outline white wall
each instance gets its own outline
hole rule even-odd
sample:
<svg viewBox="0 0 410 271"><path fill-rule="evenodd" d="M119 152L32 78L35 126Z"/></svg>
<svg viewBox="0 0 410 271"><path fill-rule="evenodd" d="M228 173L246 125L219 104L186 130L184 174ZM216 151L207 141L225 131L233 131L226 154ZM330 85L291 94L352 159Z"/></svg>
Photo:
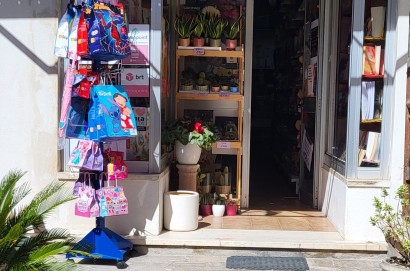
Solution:
<svg viewBox="0 0 410 271"><path fill-rule="evenodd" d="M57 173L59 169L59 157L57 147L57 126L59 113L58 60L53 53L54 40L60 14L60 1L50 0L43 0L39 1L1 1L0 12L0 58L2 66L0 80L0 116L2 125L0 125L0 176L2 177L11 169L20 169L27 172L23 180L30 182L32 189L32 195L52 181L57 179ZM71 202L57 210L50 219L52 225L65 227L70 229L74 232L83 232L92 228L95 222L88 219L78 218L73 215L73 207ZM72 190L72 183L66 187Z"/></svg>
<svg viewBox="0 0 410 271"><path fill-rule="evenodd" d="M36 191L56 177L57 163L56 134L57 112L58 86L57 59L53 54L54 37L57 26L57 5L54 1L48 0L39 2L33 1L2 1L0 11L0 42L1 46L0 55L1 63L0 90L2 98L0 100L0 113L2 125L0 125L0 148L2 152L0 159L0 175L3 176L10 169L17 168L28 172L24 178L33 182L33 187ZM36 15L39 18L31 18Z"/></svg>

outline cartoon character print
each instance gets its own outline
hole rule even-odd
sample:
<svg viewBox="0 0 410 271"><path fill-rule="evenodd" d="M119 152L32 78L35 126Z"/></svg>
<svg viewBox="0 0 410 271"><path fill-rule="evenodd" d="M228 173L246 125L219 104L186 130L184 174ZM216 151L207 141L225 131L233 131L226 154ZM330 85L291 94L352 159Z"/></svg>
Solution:
<svg viewBox="0 0 410 271"><path fill-rule="evenodd" d="M115 107L114 105L110 108L109 113L112 118L112 123L113 131L114 133L118 133L121 129L121 114L120 109L116 105Z"/></svg>
<svg viewBox="0 0 410 271"><path fill-rule="evenodd" d="M113 98L115 102L120 109L121 113L121 126L124 132L127 132L129 128L130 129L133 129L134 127L132 120L130 116L132 112L131 109L126 106L127 98L124 96L118 93L116 93Z"/></svg>

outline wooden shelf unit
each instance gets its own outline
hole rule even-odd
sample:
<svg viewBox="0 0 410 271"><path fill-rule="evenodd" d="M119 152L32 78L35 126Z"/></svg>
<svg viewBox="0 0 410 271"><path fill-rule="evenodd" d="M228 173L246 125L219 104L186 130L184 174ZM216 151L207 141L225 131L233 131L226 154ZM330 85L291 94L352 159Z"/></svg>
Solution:
<svg viewBox="0 0 410 271"><path fill-rule="evenodd" d="M222 140L214 143L212 146L213 151L230 149L235 151L237 157L236 168L236 194L234 197L240 205L242 176L242 136L243 114L243 107L244 99L243 95L244 81L244 49L242 44L240 50L230 51L222 50L209 49L202 47L197 48L191 47L180 49L177 44L176 57L176 65L175 69L176 79L176 95L175 116L178 116L178 111L179 103L183 100L210 101L220 102L229 101L237 102L238 132L238 140L232 141L226 140ZM239 89L238 93L226 92L210 92L198 91L196 94L195 91L180 91L180 78L180 63L181 57L197 57L220 58L238 58L238 85Z"/></svg>

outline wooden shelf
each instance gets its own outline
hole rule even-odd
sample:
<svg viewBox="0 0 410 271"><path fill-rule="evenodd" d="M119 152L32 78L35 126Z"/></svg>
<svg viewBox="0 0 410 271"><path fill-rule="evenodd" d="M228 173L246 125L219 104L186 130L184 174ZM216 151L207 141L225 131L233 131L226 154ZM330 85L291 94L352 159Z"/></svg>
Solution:
<svg viewBox="0 0 410 271"><path fill-rule="evenodd" d="M372 119L368 120L362 120L361 123L364 124L370 124L381 123L382 121L382 119Z"/></svg>
<svg viewBox="0 0 410 271"><path fill-rule="evenodd" d="M206 47L187 47L187 49L177 49L176 52L176 56L178 57L182 56L187 57L187 56L200 57L225 57L223 58L229 57L240 58L244 58L244 52L242 48L240 51L214 50L207 50ZM200 54L196 53L197 49L203 49L203 54Z"/></svg>
<svg viewBox="0 0 410 271"><path fill-rule="evenodd" d="M362 79L365 80L369 80L384 79L384 75L362 75Z"/></svg>
<svg viewBox="0 0 410 271"><path fill-rule="evenodd" d="M243 102L243 96L239 94L235 94L227 92L227 93L223 92L215 93L208 93L204 92L192 93L178 92L176 96L177 100L192 100L213 101L222 100L239 101Z"/></svg>
<svg viewBox="0 0 410 271"><path fill-rule="evenodd" d="M383 37L379 37L365 36L364 39L365 42L384 42L385 40L385 38Z"/></svg>

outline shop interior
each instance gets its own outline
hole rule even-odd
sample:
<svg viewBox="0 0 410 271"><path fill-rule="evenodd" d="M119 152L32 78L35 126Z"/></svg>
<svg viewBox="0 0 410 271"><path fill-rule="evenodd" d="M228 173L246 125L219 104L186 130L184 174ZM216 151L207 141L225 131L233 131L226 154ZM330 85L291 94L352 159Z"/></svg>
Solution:
<svg viewBox="0 0 410 271"><path fill-rule="evenodd" d="M253 47L251 138L250 157L250 181L249 208L254 209L262 209L267 210L280 208L293 209L309 209L312 204L310 200L300 196L308 193L300 191L303 177L304 189L312 189L312 181L305 181L313 178L313 164L308 171L304 161L300 159L301 138L302 122L309 135L314 135L314 112L307 112L302 107L303 80L302 75L304 50L303 46L304 40L305 1L285 1L266 0L264 1L255 1L254 12Z"/></svg>

